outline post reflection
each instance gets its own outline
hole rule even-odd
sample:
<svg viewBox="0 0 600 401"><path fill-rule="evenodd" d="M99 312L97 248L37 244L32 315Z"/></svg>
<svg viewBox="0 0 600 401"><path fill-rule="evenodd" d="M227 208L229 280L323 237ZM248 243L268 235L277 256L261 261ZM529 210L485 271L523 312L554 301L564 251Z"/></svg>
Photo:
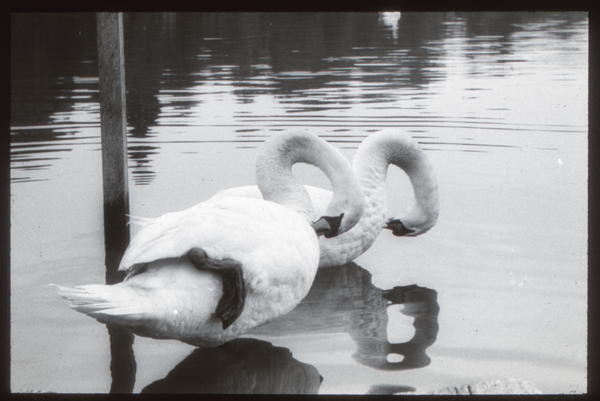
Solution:
<svg viewBox="0 0 600 401"><path fill-rule="evenodd" d="M353 262L342 266L318 270L311 290L302 302L291 312L275 321L254 330L247 334L254 335L286 336L307 333L348 333L357 345L357 350L353 357L359 363L380 370L405 370L426 367L431 361L424 351L435 342L439 327L437 319L439 311L436 291L415 285L395 287L389 290L382 290L372 285L370 273ZM413 323L415 333L412 339L404 343L389 343L387 336L388 317L386 308L395 304L404 304L401 313L415 318ZM394 354L401 355L405 358L398 362L389 362L387 357Z"/></svg>
<svg viewBox="0 0 600 401"><path fill-rule="evenodd" d="M275 346L268 342L249 338L240 338L213 348L197 348L181 362L163 379L155 381L143 389L141 393L198 393L247 394L317 394L323 379L314 366L300 362L293 358L289 349Z"/></svg>
<svg viewBox="0 0 600 401"><path fill-rule="evenodd" d="M387 27L392 30L393 39L398 39L398 27L401 16L401 12L379 12L379 23Z"/></svg>

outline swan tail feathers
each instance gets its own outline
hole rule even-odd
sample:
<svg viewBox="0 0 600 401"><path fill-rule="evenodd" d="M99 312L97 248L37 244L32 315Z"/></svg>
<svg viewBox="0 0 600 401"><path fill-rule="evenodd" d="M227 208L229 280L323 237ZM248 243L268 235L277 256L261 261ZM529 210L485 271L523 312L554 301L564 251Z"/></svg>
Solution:
<svg viewBox="0 0 600 401"><path fill-rule="evenodd" d="M57 291L60 296L68 301L71 308L79 312L94 318L102 323L113 324L124 326L135 326L141 323L145 316L142 303L136 301L136 297L135 290L126 287L114 285L91 285L81 286L73 288L54 285L57 289Z"/></svg>
<svg viewBox="0 0 600 401"><path fill-rule="evenodd" d="M126 215L129 217L129 221L130 225L131 223L139 225L143 227L148 225L152 223L157 219L153 218L149 218L131 215Z"/></svg>

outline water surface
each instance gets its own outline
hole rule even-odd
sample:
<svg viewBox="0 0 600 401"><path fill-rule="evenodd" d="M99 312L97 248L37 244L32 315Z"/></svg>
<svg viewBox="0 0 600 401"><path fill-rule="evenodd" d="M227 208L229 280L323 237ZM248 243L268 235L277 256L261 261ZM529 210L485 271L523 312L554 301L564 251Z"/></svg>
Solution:
<svg viewBox="0 0 600 401"><path fill-rule="evenodd" d="M124 15L131 214L150 217L192 206L221 189L254 183L253 160L265 137L290 128L310 129L352 158L364 137L386 127L402 128L420 143L433 165L439 182L441 211L437 226L418 238L398 238L384 231L370 250L352 264L318 273L312 292L292 313L223 347L204 352L179 342L135 337L134 350L137 365L134 392L186 387L198 392L212 391L196 380L190 386L178 372L194 365L199 378L207 373L201 361L210 360L218 377L207 383L242 392L251 388L239 379L251 375L263 391L338 393L410 392L512 377L529 381L546 393L577 393L586 392L587 300L587 135L588 19L585 13L403 13L400 19L376 14L180 14L163 13ZM108 392L111 384L109 342L106 326L70 310L47 284L77 285L104 282L104 259L98 81L94 14L12 14L11 21L11 387L14 392ZM411 202L412 192L407 176L392 166L388 178L389 217L398 213ZM330 187L324 175L310 166L296 166L295 173L307 184ZM265 358L256 363L256 350Z"/></svg>

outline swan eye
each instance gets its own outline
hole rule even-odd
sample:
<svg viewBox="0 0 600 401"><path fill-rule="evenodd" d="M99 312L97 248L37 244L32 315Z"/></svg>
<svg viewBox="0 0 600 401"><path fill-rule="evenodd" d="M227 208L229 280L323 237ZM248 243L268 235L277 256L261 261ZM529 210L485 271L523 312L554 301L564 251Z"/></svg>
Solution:
<svg viewBox="0 0 600 401"><path fill-rule="evenodd" d="M396 219L391 219L385 224L384 228L392 230L392 231L395 236L404 236L415 232L415 230L410 229L405 226L400 220Z"/></svg>

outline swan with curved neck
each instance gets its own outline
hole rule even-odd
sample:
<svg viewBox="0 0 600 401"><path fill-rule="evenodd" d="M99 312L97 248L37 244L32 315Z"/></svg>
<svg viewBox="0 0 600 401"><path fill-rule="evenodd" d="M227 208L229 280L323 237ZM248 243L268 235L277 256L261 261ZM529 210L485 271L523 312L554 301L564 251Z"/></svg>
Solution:
<svg viewBox="0 0 600 401"><path fill-rule="evenodd" d="M364 212L365 203L358 179L350 164L339 151L317 136L303 131L287 131L273 137L262 146L256 158L256 180L263 198L289 207L294 210L307 216L311 216L315 214L311 200L304 186L295 179L292 173L292 166L297 163L306 163L311 164L321 169L330 180L332 185L333 195L328 202L327 208L320 213L321 218L313 225L318 233L323 234L325 238L330 238L347 231L356 225Z"/></svg>
<svg viewBox="0 0 600 401"><path fill-rule="evenodd" d="M339 266L352 261L369 249L383 228L391 229L395 236L416 236L424 233L436 224L439 211L439 205L437 183L433 169L427 157L416 141L398 129L389 129L374 133L367 137L360 146L353 160L353 168L357 175L366 203L365 209L361 219L352 229L334 238L320 238L320 258L319 267ZM395 165L403 170L410 179L415 195L413 203L395 218L386 219L387 206L385 186L387 177L387 171L390 164ZM331 198L331 192L320 188L306 186L317 215L321 213L324 207ZM261 197L260 191L255 186L245 186L222 191L215 196Z"/></svg>
<svg viewBox="0 0 600 401"><path fill-rule="evenodd" d="M417 236L426 232L437 223L439 211L439 203L437 183L433 169L427 157L416 141L400 130L385 130L370 135L360 146L353 160L353 167L358 177L367 204L363 216L357 225L340 237L321 241L321 263L328 266L341 265L353 260L369 249L383 228L391 229L395 236ZM387 204L385 186L390 163L400 168L408 175L413 188L414 200L410 206L394 218L386 219Z"/></svg>
<svg viewBox="0 0 600 401"><path fill-rule="evenodd" d="M216 346L232 339L293 309L309 291L317 269L319 258L318 233L333 236L350 229L360 218L364 206L357 180L342 154L314 135L297 131L268 138L256 161L258 183L265 199L242 199L238 197L217 197L180 212L169 213L147 222L132 240L123 257L119 269L127 273L124 281L114 285L88 285L74 288L58 287L59 293L70 302L72 308L102 322L126 327L138 335L160 339L175 339L199 346ZM297 162L317 162L335 184L336 192L327 210L329 214L312 225L314 214L308 194L291 174L291 166Z"/></svg>

